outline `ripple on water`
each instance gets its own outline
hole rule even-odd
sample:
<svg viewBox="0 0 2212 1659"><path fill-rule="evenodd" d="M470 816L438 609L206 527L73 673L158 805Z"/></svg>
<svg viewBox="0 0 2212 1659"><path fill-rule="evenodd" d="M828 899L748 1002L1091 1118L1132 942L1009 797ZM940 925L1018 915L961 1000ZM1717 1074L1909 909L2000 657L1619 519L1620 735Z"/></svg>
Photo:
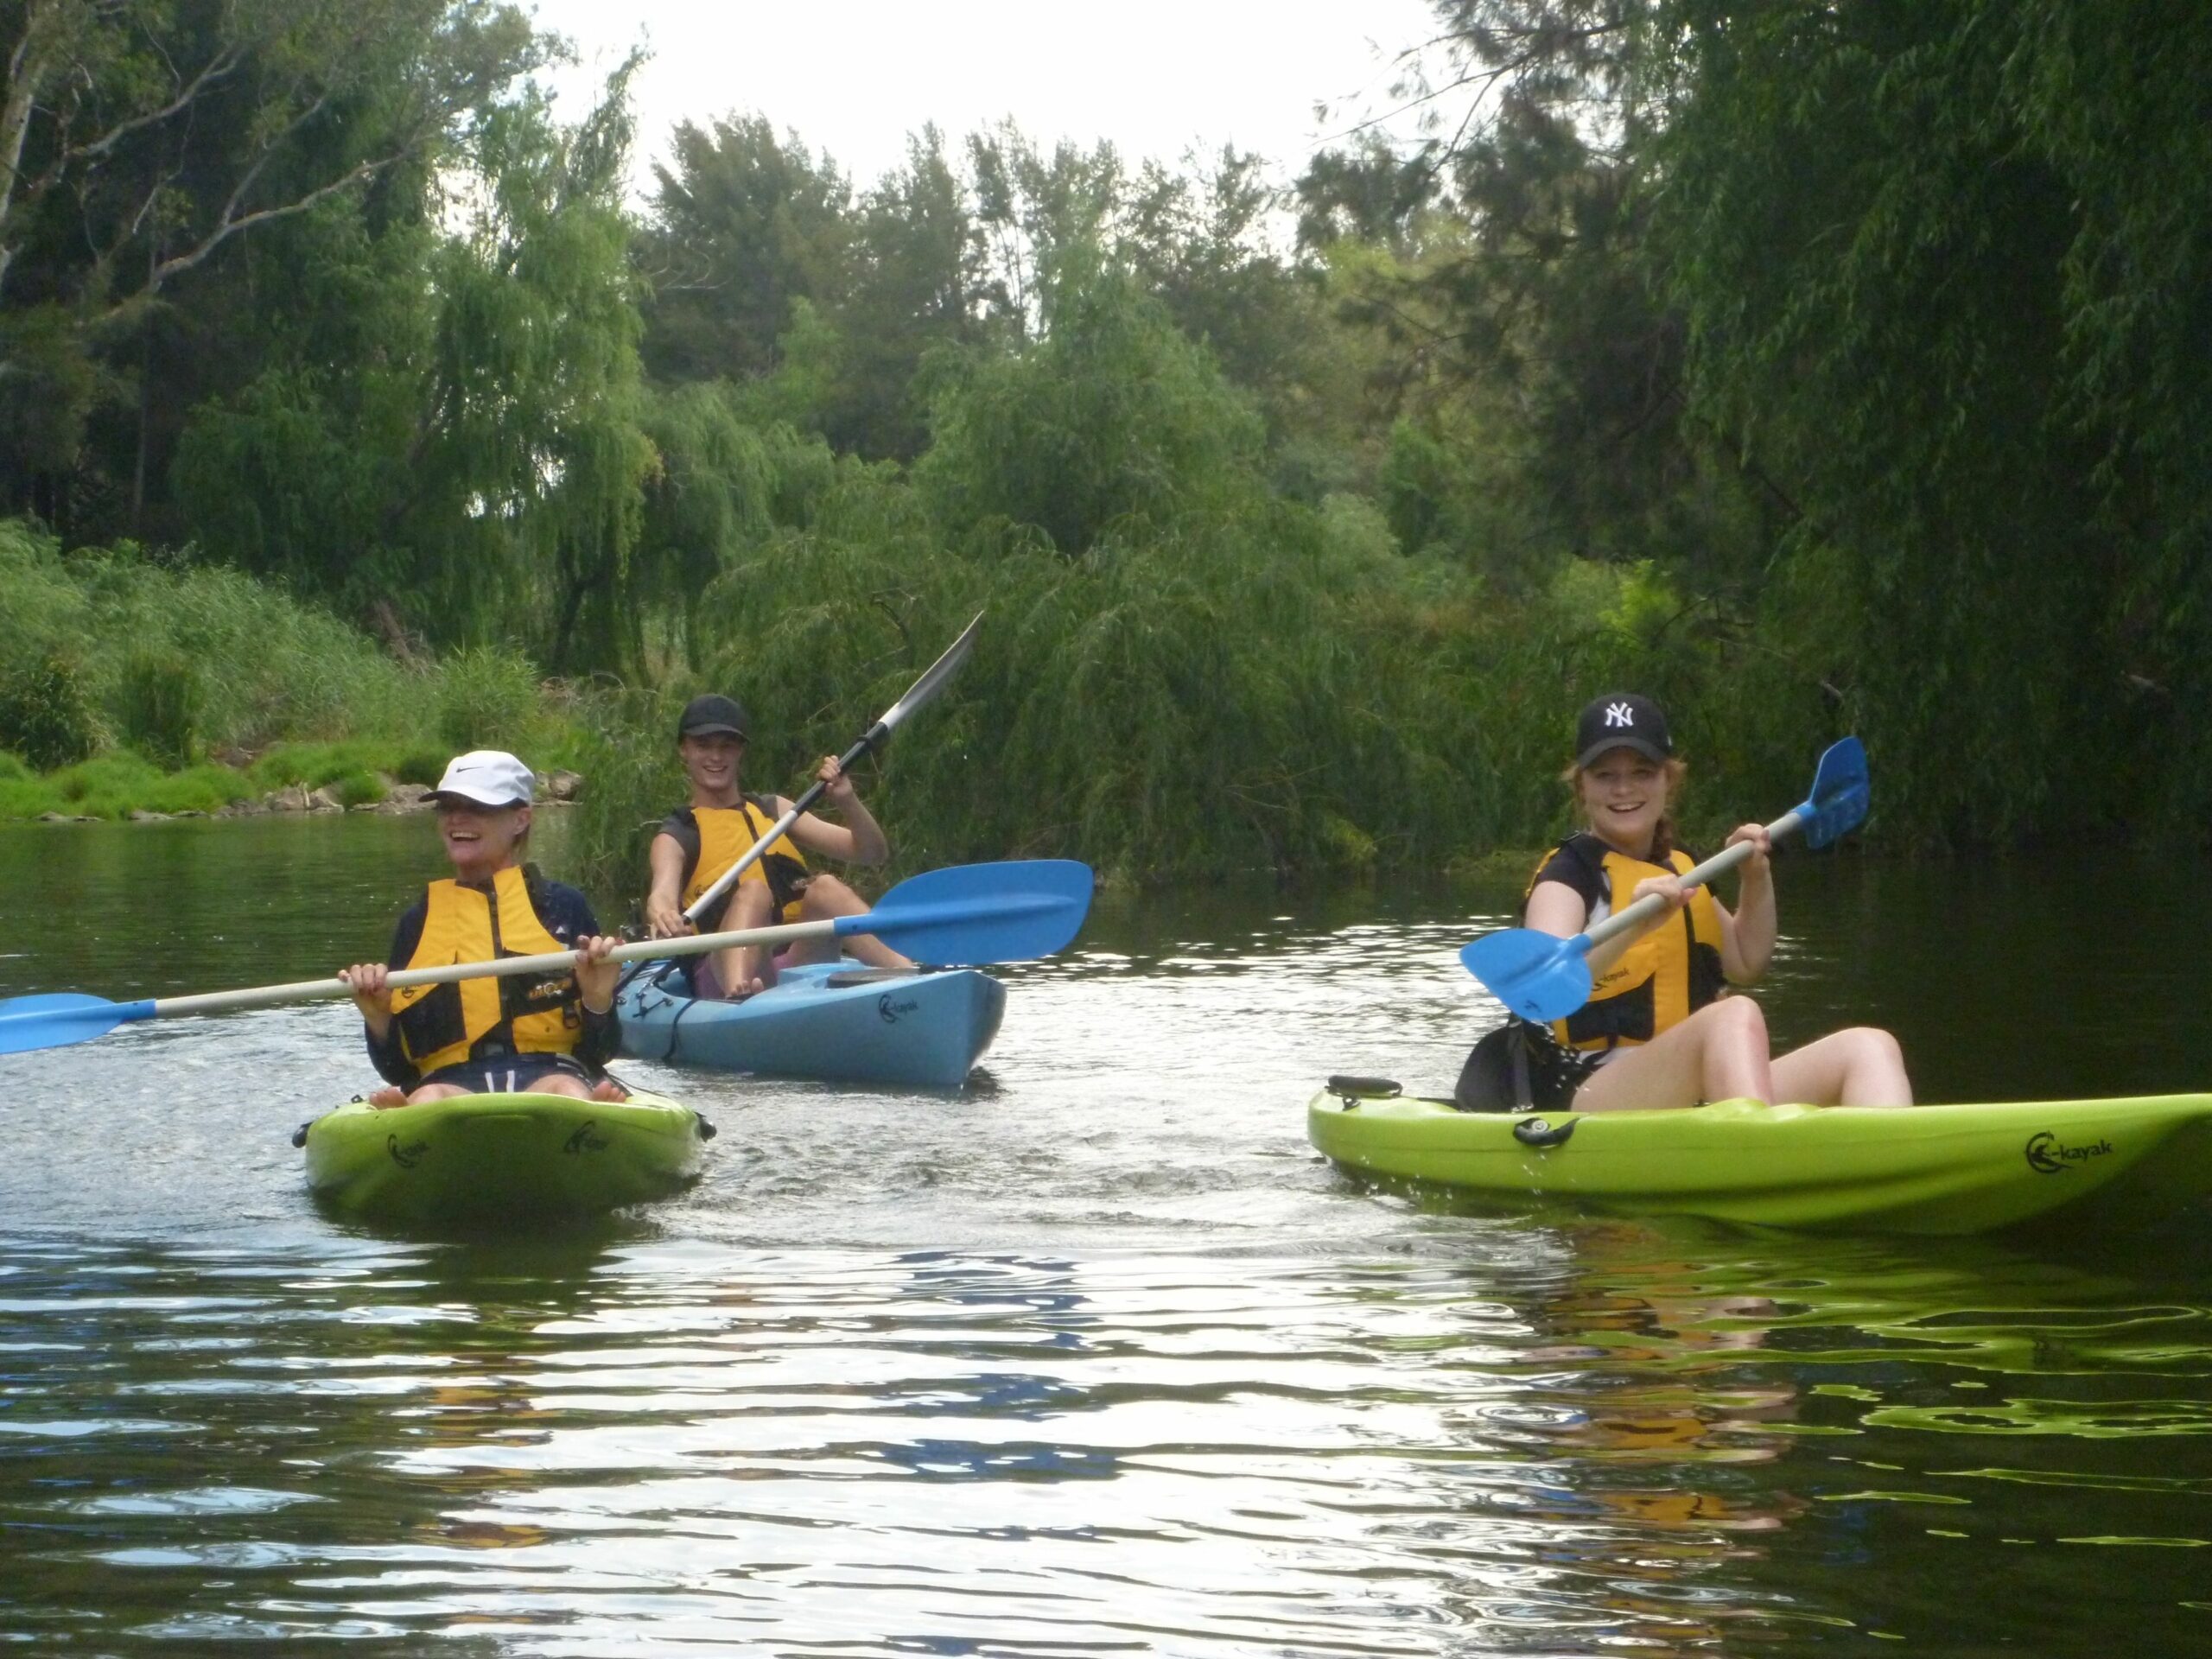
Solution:
<svg viewBox="0 0 2212 1659"><path fill-rule="evenodd" d="M195 1294L210 1259L41 1251L0 1314L11 1364L0 1450L0 1631L144 1643L345 1635L395 1643L463 1628L508 1653L575 1655L753 1645L777 1651L1553 1652L1618 1644L1667 1649L1864 1631L1866 1592L1849 1560L1904 1538L1974 1552L1992 1532L2178 1560L2196 1533L2139 1523L2202 1497L2202 1477L2087 1465L2075 1418L2139 1458L2186 1418L2122 1409L2150 1376L2202 1375L2201 1308L2054 1309L2050 1332L2126 1343L2065 1373L2104 1393L2099 1411L2043 1412L2044 1464L1961 1464L1963 1427L1917 1396L2018 1353L1967 1344L1930 1357L1912 1334L2030 1329L2027 1313L1958 1317L1987 1276L1909 1269L1871 1246L1818 1277L1785 1245L1787 1278L1758 1251L1616 1224L1485 1234L1483 1256L1357 1262L1244 1257L736 1250L694 1241L386 1252L377 1267L235 1258L219 1265L252 1297ZM1897 1555L1881 1600L1943 1630L1958 1618ZM2136 1567L2137 1617L2190 1618L2179 1583ZM213 1300L230 1325L220 1344L177 1336ZM2087 1288L2067 1274L2012 1261L2012 1281ZM47 1317L71 1321L79 1345L25 1340ZM2008 1494L2063 1494L2037 1527ZM71 1414L23 1410L66 1395Z"/></svg>
<svg viewBox="0 0 2212 1659"><path fill-rule="evenodd" d="M1372 1071L1440 1087L1488 1017L1454 952L1518 896L1383 893L1103 904L1077 953L1019 969L988 1074L958 1095L839 1090L633 1068L641 1082L678 1086L723 1127L705 1179L681 1200L563 1236L452 1245L397 1243L328 1224L303 1201L290 1128L364 1081L357 1024L333 1004L165 1025L6 1064L16 1096L0 1192L0 1640L29 1651L174 1654L304 1638L395 1651L579 1656L666 1652L1295 1655L1871 1650L1878 1635L1930 1652L2070 1652L2202 1649L2205 1477L2194 1457L2212 1396L2206 1255L2183 1239L2154 1259L1959 1241L1804 1240L1697 1226L1475 1212L1355 1188L1303 1143L1302 1100L1329 1071ZM396 893L423 873L411 825L340 822L263 833L223 891L175 893L176 945L114 907L79 951L37 918L93 906L105 887L31 861L0 884L0 937L33 940L7 988L184 990L320 973L382 938ZM1875 1015L1950 1038L1976 1027L1944 1001L1960 959L2007 960L1971 882L1947 887L1942 959L1913 957L1911 919L1928 894L1897 871L1843 882L1788 952L1770 1003L1780 1029ZM2064 1054L2022 1052L2019 1020L1953 1065L1959 1075L2137 1077L2155 1033L2084 1007ZM126 896L149 882L123 834L97 846ZM2182 906L2148 912L2099 906L2147 940ZM1822 866L1793 865L1787 895L1820 899ZM2094 957L2105 936L2075 925L2060 937Z"/></svg>

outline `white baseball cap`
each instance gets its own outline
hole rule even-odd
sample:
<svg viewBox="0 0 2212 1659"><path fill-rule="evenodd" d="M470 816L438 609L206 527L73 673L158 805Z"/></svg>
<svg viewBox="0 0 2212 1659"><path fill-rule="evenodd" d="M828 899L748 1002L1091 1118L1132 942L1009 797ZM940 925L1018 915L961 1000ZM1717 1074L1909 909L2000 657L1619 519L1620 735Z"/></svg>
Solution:
<svg viewBox="0 0 2212 1659"><path fill-rule="evenodd" d="M503 751L473 751L452 759L438 785L430 793L433 798L449 798L491 808L503 808L530 804L534 796L535 780L532 773L516 756Z"/></svg>

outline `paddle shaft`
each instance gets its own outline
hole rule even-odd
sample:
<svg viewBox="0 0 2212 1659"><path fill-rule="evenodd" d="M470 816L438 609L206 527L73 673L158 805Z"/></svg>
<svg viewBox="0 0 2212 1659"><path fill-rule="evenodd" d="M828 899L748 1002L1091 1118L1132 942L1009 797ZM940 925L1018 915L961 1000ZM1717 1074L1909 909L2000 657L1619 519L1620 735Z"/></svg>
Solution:
<svg viewBox="0 0 2212 1659"><path fill-rule="evenodd" d="M696 925L719 904L738 880L826 791L828 785L818 778L769 829L683 912L686 919ZM889 728L880 721L840 758L840 769L844 770L874 750L877 743L889 735Z"/></svg>
<svg viewBox="0 0 2212 1659"><path fill-rule="evenodd" d="M1665 898L1654 893L1635 901L1586 931L1587 947L1592 950L1611 939L1638 927L1667 908ZM1732 844L1681 874L1681 882L1685 890L1708 883L1713 877L1745 861L1751 855L1752 844L1746 842ZM1800 828L1803 821L1800 810L1795 810L1765 826L1770 842L1778 841Z"/></svg>
<svg viewBox="0 0 2212 1659"><path fill-rule="evenodd" d="M619 962L653 960L747 945L772 945L836 934L841 918L621 944L608 951L607 960ZM152 1000L150 1019L230 1010L349 995L353 988L334 977L304 982ZM582 961L581 952L563 951L391 972L385 982L390 988L461 982L471 978L572 971Z"/></svg>
<svg viewBox="0 0 2212 1659"><path fill-rule="evenodd" d="M840 771L846 770L887 741L901 720L931 700L970 652L982 618L980 611L963 632L920 678L840 759ZM792 804L791 808L684 912L685 918L696 925L714 908L741 877L822 796L828 785L818 779Z"/></svg>
<svg viewBox="0 0 2212 1659"><path fill-rule="evenodd" d="M939 966L969 966L1050 955L1072 940L1087 913L1096 879L1087 866L1071 860L1033 860L944 868L910 877L887 893L874 910L861 914L613 946L604 959L632 964L728 948L861 935L896 936ZM354 988L335 975L323 980L123 1003L71 992L0 1000L0 1056L97 1039L123 1023L345 996ZM387 985L402 988L524 974L566 975L585 965L581 951L563 950L390 972Z"/></svg>

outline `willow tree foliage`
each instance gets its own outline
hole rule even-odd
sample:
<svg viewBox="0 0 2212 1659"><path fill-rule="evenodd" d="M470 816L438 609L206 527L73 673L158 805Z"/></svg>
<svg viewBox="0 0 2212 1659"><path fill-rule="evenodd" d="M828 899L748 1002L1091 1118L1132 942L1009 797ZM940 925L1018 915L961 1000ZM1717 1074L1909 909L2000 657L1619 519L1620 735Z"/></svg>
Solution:
<svg viewBox="0 0 2212 1659"><path fill-rule="evenodd" d="M1224 382L1209 354L1176 331L1160 304L1146 296L1129 274L1080 249L1071 251L1042 296L1043 338L1020 351L974 361L946 385L934 407L932 446L916 466L916 480L941 519L957 533L995 518L1041 531L1064 554L1080 555L1121 520L1138 518L1162 525L1182 513L1243 510L1257 505L1262 427L1248 398Z"/></svg>
<svg viewBox="0 0 2212 1659"><path fill-rule="evenodd" d="M1667 118L1653 145L1655 255L1691 332L1698 405L1790 486L1805 512L1789 547L1830 541L1850 556L1841 600L1865 620L1856 671L1864 718L1909 780L1902 816L1920 834L1965 839L2080 832L2164 808L2198 816L2212 798L2212 745L2178 714L2208 684L2212 391L2201 371L2212 335L2203 170L2212 151L2202 106L2212 53L2194 24L2163 7L1949 1L1817 12L1702 3L1670 6L1652 37L1651 76Z"/></svg>
<svg viewBox="0 0 2212 1659"><path fill-rule="evenodd" d="M2207 46L2191 20L2166 8L2056 0L1889 0L1839 8L1721 0L1438 0L1446 47L1415 86L1450 118L1418 156L1338 156L1308 176L1307 224L1365 226L1429 200L1466 220L1471 256L1424 289L1454 321L1454 346L1476 378L1513 377L1534 392L1531 470L1590 556L1657 558L1682 600L1677 634L1701 633L1730 667L1713 684L1758 688L1737 709L1741 725L1804 721L1809 696L1866 733L1883 770L1885 828L1920 841L2019 841L2156 817L2200 827L2212 799L2212 747L2177 715L2206 685L2212 626L2208 603L2205 202Z"/></svg>
<svg viewBox="0 0 2212 1659"><path fill-rule="evenodd" d="M556 126L542 99L529 95L487 110L469 134L470 162L439 232L409 238L389 261L321 273L343 290L355 277L397 323L369 360L276 368L196 415L177 461L188 520L200 536L241 562L331 594L350 609L389 614L395 630L441 640L514 639L561 667L591 667L634 655L642 630L636 591L649 583L634 563L653 452L643 429L636 314L620 190L629 136L626 70L595 113L574 130Z"/></svg>

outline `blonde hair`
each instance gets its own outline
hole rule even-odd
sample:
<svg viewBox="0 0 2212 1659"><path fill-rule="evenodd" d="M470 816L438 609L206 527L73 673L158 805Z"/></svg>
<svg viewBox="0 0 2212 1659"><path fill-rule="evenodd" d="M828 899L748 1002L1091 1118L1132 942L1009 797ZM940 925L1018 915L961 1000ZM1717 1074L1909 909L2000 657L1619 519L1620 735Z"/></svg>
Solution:
<svg viewBox="0 0 2212 1659"><path fill-rule="evenodd" d="M1666 810L1662 811L1654 833L1653 858L1663 861L1674 847L1675 824L1671 810L1688 774L1688 762L1678 756L1671 756L1659 763L1667 795ZM1561 782L1568 787L1577 813L1583 812L1582 779L1587 768L1572 762L1558 774Z"/></svg>

